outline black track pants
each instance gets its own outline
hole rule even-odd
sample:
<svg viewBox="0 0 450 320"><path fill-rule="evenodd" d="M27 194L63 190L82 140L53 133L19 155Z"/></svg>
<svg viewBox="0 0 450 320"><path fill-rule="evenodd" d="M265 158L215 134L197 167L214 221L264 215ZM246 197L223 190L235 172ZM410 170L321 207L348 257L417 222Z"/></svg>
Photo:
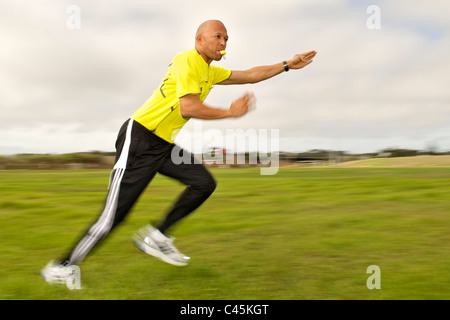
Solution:
<svg viewBox="0 0 450 320"><path fill-rule="evenodd" d="M163 221L157 227L163 233L172 225L199 207L212 193L216 186L215 180L202 164L196 164L192 155L174 145L169 143L155 135L137 122L131 119L126 121L120 130L116 144L117 153L114 167L111 174L109 189L101 216L89 228L87 232L71 251L69 255L62 260L67 264L79 264L95 246L111 232L125 217L156 173L160 173L166 176L176 179L188 186L175 203ZM184 159L191 159L189 163L177 164L182 154ZM172 152L180 154L175 164L172 158Z"/></svg>

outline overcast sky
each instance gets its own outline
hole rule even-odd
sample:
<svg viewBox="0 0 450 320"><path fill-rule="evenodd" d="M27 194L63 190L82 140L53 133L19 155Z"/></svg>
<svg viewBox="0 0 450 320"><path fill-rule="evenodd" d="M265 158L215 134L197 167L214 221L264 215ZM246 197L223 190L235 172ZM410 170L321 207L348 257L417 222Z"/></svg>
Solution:
<svg viewBox="0 0 450 320"><path fill-rule="evenodd" d="M298 71L293 70L259 84L240 86L216 86L205 101L208 105L224 108L246 91L253 91L257 98L257 109L242 118L201 122L202 132L211 133L216 128L225 134L226 129L253 129L261 133L263 129L278 130L280 151L306 151L312 149L329 149L353 152L371 152L390 147L421 149L434 148L444 152L450 150L450 18L450 2L446 0L421 1L417 0L293 0L161 1L51 0L29 1L1 1L0 8L0 109L0 154L31 153L61 153L96 150L113 151L117 132L124 121L148 99L162 79L172 58L177 54L194 47L194 35L199 23L209 19L219 19L227 26L229 37L226 59L213 64L234 70L246 69L254 66L277 63L290 58L296 54L315 49L318 53L312 64ZM198 120L191 120L185 127L180 139L199 128ZM380 11L367 10L372 4Z"/></svg>

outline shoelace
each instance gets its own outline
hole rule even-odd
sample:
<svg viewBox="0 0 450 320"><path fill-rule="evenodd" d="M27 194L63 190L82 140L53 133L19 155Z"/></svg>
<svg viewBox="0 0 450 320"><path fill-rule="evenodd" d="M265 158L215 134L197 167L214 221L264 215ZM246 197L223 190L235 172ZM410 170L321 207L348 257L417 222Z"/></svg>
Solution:
<svg viewBox="0 0 450 320"><path fill-rule="evenodd" d="M158 245L163 253L167 254L171 254L176 256L176 259L180 259L183 260L187 257L185 255L178 251L178 250L173 243L175 239L176 238L171 237L164 241L162 247L161 247L159 243Z"/></svg>
<svg viewBox="0 0 450 320"><path fill-rule="evenodd" d="M165 254L176 253L175 249L174 251L172 247L172 246L166 243L157 243L157 244L161 251Z"/></svg>

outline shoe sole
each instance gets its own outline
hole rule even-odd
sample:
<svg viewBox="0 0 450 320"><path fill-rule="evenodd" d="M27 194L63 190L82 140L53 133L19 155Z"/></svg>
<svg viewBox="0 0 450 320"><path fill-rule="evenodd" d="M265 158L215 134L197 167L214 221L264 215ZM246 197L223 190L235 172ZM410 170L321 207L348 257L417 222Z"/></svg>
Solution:
<svg viewBox="0 0 450 320"><path fill-rule="evenodd" d="M169 264L176 266L187 266L188 264L187 262L185 263L174 260L160 252L159 250L154 249L150 246L146 245L143 238L136 234L131 239L133 244L139 249L145 253L159 259L160 260Z"/></svg>

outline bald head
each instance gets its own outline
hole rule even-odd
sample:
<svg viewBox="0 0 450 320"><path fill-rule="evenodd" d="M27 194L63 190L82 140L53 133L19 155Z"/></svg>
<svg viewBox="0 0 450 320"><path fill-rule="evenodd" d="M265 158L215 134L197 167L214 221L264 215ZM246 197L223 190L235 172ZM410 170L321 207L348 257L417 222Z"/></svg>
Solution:
<svg viewBox="0 0 450 320"><path fill-rule="evenodd" d="M221 50L225 50L227 44L228 38L227 30L222 22L218 20L209 20L202 23L198 28L196 33L195 44L195 48L208 64L214 60L219 61L222 57Z"/></svg>
<svg viewBox="0 0 450 320"><path fill-rule="evenodd" d="M226 32L226 29L224 25L221 21L217 20L208 20L204 22L198 27L196 34L196 37L200 35L203 35L207 33L211 32L212 29L224 29Z"/></svg>

